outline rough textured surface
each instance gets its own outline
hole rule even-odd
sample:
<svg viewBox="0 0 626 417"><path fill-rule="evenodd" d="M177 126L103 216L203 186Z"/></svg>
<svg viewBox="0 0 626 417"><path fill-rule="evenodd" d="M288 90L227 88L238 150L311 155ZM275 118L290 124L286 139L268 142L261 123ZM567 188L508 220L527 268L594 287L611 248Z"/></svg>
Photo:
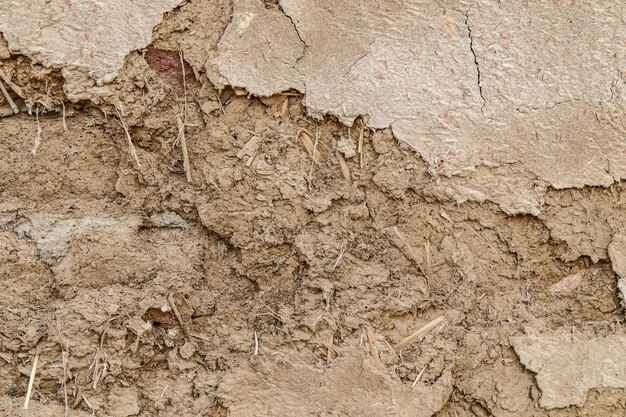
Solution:
<svg viewBox="0 0 626 417"><path fill-rule="evenodd" d="M0 5L0 29L6 40L10 51L25 54L32 57L47 67L61 68L68 81L86 76L98 85L112 81L122 67L126 55L133 50L146 47L151 41L152 30L162 19L163 14L181 3L181 0L137 1L127 2L105 1L93 1L38 0L19 4L12 1L3 1ZM68 86L70 90L76 87Z"/></svg>
<svg viewBox="0 0 626 417"><path fill-rule="evenodd" d="M227 85L244 86L253 94L261 96L268 96L291 89L305 90L303 77L294 66L304 51L304 44L298 36L290 19L278 10L265 8L259 0L244 0L234 3L233 18L218 45L219 54L214 63L220 73L225 76Z"/></svg>
<svg viewBox="0 0 626 417"><path fill-rule="evenodd" d="M622 302L626 307L626 234L615 234L608 248L608 254L609 254L613 269L618 276L618 287L621 294Z"/></svg>
<svg viewBox="0 0 626 417"><path fill-rule="evenodd" d="M282 415L302 416L319 414L324 415L365 415L374 417L394 415L401 416L429 417L442 408L452 391L450 371L446 371L432 385L421 383L412 389L394 380L382 369L377 367L371 357L356 349L347 349L342 351L331 367L325 368L298 363L297 358L290 359L273 356L271 362L263 361L252 367L240 368L229 374L220 387L219 394L232 417L246 417ZM354 379L355 373L360 376Z"/></svg>
<svg viewBox="0 0 626 417"><path fill-rule="evenodd" d="M343 2L188 0L163 17L146 49L128 52L116 78L98 88L86 74L43 65L36 54L16 53L0 35L0 77L18 113L0 93L0 410L20 416L35 354L40 354L28 415L159 416L295 415L294 409L332 414L339 407L347 416L378 415L593 417L626 415L625 390L601 379L624 355L614 357L603 349L623 339L626 317L619 295L626 212L626 181L618 181L622 164L622 73L614 71L615 82L604 89L608 66L619 66L621 5L617 2L543 2L377 2ZM575 389L529 365L539 360L549 368L568 351L565 372L587 371ZM577 399L550 410L542 405L547 397L572 398ZM542 341L559 350L548 358L534 348ZM607 361L588 369L582 351L592 348L589 358ZM585 61L566 58L562 51L571 45ZM291 89L269 97L246 96L245 85L256 95ZM393 128L372 129L375 116ZM512 345L516 346L532 358L526 366ZM540 51L526 57L526 44ZM354 120L362 108L373 114ZM576 335L559 341L554 335Z"/></svg>
<svg viewBox="0 0 626 417"><path fill-rule="evenodd" d="M626 234L616 233L612 238L611 242L608 247L608 253L610 257L612 264L614 270L617 275L622 278L626 277Z"/></svg>
<svg viewBox="0 0 626 417"><path fill-rule="evenodd" d="M513 346L523 365L537 374L537 382L542 393L540 401L541 406L550 409L583 404L587 393L591 388L606 387L625 388L626 382L626 336L618 335L599 338L587 338L571 334L549 334L551 335L521 336L512 339Z"/></svg>
<svg viewBox="0 0 626 417"><path fill-rule="evenodd" d="M31 401L28 410L23 410L23 403L21 403L19 399L5 396L0 396L0 410L6 411L11 409L11 415L18 417L54 417L63 416L65 411L63 406L59 404L46 402L44 403L37 401ZM78 410L73 410L69 416L74 417L86 417L91 414Z"/></svg>
<svg viewBox="0 0 626 417"><path fill-rule="evenodd" d="M388 0L379 3L334 1L321 5L297 0L280 0L281 7L294 25L280 30L284 35L276 41L254 44L254 60L239 45L248 43L234 29L246 23L246 36L252 39L270 38L263 32L276 25L288 26L288 20L276 10L258 14L260 0L235 1L235 18L221 43L218 69L231 83L260 95L270 95L292 88L306 93L305 104L313 115L332 114L348 124L361 115L369 116L368 125L375 128L392 127L394 134L419 152L433 174L470 177L449 186L456 201L495 201L506 213L539 213L546 185L559 189L592 185L607 186L626 177L626 156L623 151L626 119L623 94L624 74L618 63L626 59L624 14L626 10L623 3L586 1L569 4L549 3L517 5L513 2L480 1L415 2ZM476 170L480 166L504 168L494 176L493 170ZM279 78L282 82L270 86L270 82Z"/></svg>

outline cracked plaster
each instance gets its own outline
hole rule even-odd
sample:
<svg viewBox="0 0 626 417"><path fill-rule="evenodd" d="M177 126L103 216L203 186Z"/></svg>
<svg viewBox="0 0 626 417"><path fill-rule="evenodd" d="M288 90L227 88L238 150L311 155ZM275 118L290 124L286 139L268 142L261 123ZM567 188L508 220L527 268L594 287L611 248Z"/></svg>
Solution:
<svg viewBox="0 0 626 417"><path fill-rule="evenodd" d="M560 189L590 186L607 186L626 177L626 119L623 89L626 52L625 5L609 1L583 1L565 5L545 2L523 4L492 1L449 1L417 3L406 0L384 0L376 4L364 1L326 1L280 0L281 9L267 9L257 0L236 0L233 20L220 42L217 65L225 83L245 88L253 94L267 96L292 88L305 93L304 103L312 116L333 115L350 126L357 116L366 116L371 128L392 128L395 136L415 149L428 165L432 175L442 178L450 196L458 200L493 201L509 214L540 213L542 197L548 187ZM245 15L251 20L244 29L240 23Z"/></svg>
<svg viewBox="0 0 626 417"><path fill-rule="evenodd" d="M164 13L181 4L182 0L137 0L130 2L116 2L108 0L96 1L35 0L26 2L8 1L0 1L0 30L7 42L10 51L27 55L45 66L62 69L65 82L64 89L69 99L75 101L101 95L106 95L106 89L103 85L112 81L124 63L124 59L129 52L146 47L151 41L153 28L161 22Z"/></svg>

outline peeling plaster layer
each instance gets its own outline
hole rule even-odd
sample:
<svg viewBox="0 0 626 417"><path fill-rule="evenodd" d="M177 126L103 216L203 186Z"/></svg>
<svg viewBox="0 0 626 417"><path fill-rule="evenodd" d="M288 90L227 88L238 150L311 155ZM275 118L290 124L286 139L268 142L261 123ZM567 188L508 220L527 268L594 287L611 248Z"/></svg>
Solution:
<svg viewBox="0 0 626 417"><path fill-rule="evenodd" d="M285 90L294 89L301 91L305 89L303 77L294 67L304 50L304 43L299 37L290 19L278 10L267 9L257 0L242 0L234 3L233 18L218 46L219 54L214 63L220 73L226 76L228 84L236 86L245 86L251 93L261 96L268 96Z"/></svg>
<svg viewBox="0 0 626 417"><path fill-rule="evenodd" d="M489 110L495 113L504 109L528 110L549 108L569 100L582 100L593 103L610 100L614 93L612 89L618 81L622 80L626 55L626 9L623 2L584 0L573 2L559 2L545 1L531 2L497 1L477 2L470 8L469 17L473 27L473 37L483 77L482 85Z"/></svg>
<svg viewBox="0 0 626 417"><path fill-rule="evenodd" d="M327 369L304 364L301 360L275 356L257 361L251 366L247 365L234 369L219 386L219 395L232 417L253 417L281 415L295 416L338 415L381 417L385 416L430 417L442 408L452 392L451 373L448 369L433 383L419 383L413 388L408 387L374 364L371 358L358 349L350 348L341 352L340 356ZM354 378L355 371L359 373L360 378Z"/></svg>
<svg viewBox="0 0 626 417"><path fill-rule="evenodd" d="M229 84L245 88L254 94L269 95L291 88L307 93L303 101L312 115L332 114L348 125L360 115L368 115L370 128L392 127L395 136L412 146L426 161L433 175L458 178L446 182L448 194L457 200L494 201L506 212L539 214L546 187L563 188L591 186L607 186L626 177L626 109L623 91L626 56L626 7L621 1L582 1L565 5L552 2L447 1L418 3L407 0L384 0L379 2L336 0L309 2L301 0L280 0L281 10L264 8L258 0L236 0L233 22L222 38L217 66ZM240 34L242 16L249 16L251 21Z"/></svg>
<svg viewBox="0 0 626 417"><path fill-rule="evenodd" d="M152 30L162 19L163 14L180 4L183 0L138 0L121 2L109 0L69 1L62 0L35 0L31 1L0 1L0 30L3 34L11 51L27 55L46 66L61 68L67 71L77 71L90 77L99 85L112 81L123 64L125 57L130 51L146 47L151 42Z"/></svg>
<svg viewBox="0 0 626 417"><path fill-rule="evenodd" d="M605 337L587 338L570 334L550 334L546 335L520 336L512 339L513 346L523 365L536 374L537 383L542 393L540 401L541 406L548 409L567 407L573 405L582 405L585 401L587 392L591 389L603 387L622 388L626 387L626 335L613 335Z"/></svg>
<svg viewBox="0 0 626 417"><path fill-rule="evenodd" d="M622 233L618 233L614 235L610 244L609 245L608 250L612 265L613 269L618 276L622 278L626 278L626 230Z"/></svg>

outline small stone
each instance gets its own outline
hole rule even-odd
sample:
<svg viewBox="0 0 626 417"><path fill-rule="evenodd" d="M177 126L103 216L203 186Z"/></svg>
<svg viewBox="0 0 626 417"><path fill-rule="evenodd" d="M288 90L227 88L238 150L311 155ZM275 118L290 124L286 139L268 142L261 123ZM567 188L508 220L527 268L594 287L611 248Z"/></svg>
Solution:
<svg viewBox="0 0 626 417"><path fill-rule="evenodd" d="M220 107L219 103L216 101L206 101L201 105L201 109L205 114L209 115L214 111L219 109Z"/></svg>
<svg viewBox="0 0 626 417"><path fill-rule="evenodd" d="M361 205L356 205L352 206L347 209L347 213L351 219L360 220L367 220L369 217L369 212L368 207L364 204L359 204Z"/></svg>
<svg viewBox="0 0 626 417"><path fill-rule="evenodd" d="M273 174L275 170L274 171L274 167L269 164L264 160L263 159L259 159L254 165L255 170L258 175L264 176L268 176Z"/></svg>
<svg viewBox="0 0 626 417"><path fill-rule="evenodd" d="M496 359L498 356L498 354L496 350L492 348L489 352L489 357L492 359Z"/></svg>
<svg viewBox="0 0 626 417"><path fill-rule="evenodd" d="M166 227L187 229L189 226L188 224L181 216L174 212L170 211L165 211L163 212L155 213L150 216L150 222L154 225L158 227Z"/></svg>
<svg viewBox="0 0 626 417"><path fill-rule="evenodd" d="M194 343L187 341L186 343L179 348L179 353L182 359L188 359L192 357L195 352L196 348Z"/></svg>
<svg viewBox="0 0 626 417"><path fill-rule="evenodd" d="M353 158L356 154L356 143L351 139L344 137L338 141L337 146L337 150L343 154L346 159Z"/></svg>
<svg viewBox="0 0 626 417"><path fill-rule="evenodd" d="M148 322L143 321L140 317L134 315L126 324L128 328L129 328L139 336L141 336L152 328L152 324Z"/></svg>

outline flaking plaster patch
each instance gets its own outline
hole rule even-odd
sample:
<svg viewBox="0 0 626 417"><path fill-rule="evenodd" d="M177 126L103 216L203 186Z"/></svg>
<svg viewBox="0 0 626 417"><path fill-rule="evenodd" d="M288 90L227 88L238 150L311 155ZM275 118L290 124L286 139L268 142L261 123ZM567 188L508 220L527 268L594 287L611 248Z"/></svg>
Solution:
<svg viewBox="0 0 626 417"><path fill-rule="evenodd" d="M278 352L266 357L260 356L258 361L236 368L226 375L219 387L219 396L232 417L254 417L280 415L298 416L319 415L343 415L380 417L385 416L430 417L442 408L452 393L452 379L450 370L446 370L432 383L419 382L412 388L407 384L403 384L392 374L376 366L369 355L356 348L341 349L337 359L327 368L305 364L300 360L288 357ZM352 377L356 371L360 378Z"/></svg>
<svg viewBox="0 0 626 417"><path fill-rule="evenodd" d="M523 365L536 374L537 383L542 393L539 403L543 407L549 409L567 407L573 405L582 406L585 401L587 392L591 389L604 387L621 388L626 387L626 335L614 335L588 338L564 332L554 334L528 335L512 338L512 344Z"/></svg>
<svg viewBox="0 0 626 417"><path fill-rule="evenodd" d="M89 80L99 86L114 80L128 52L146 47L151 41L153 28L162 21L163 14L182 3L182 0L141 0L127 1L97 0L81 1L53 0L7 1L0 2L0 30L7 42L10 51L23 54L48 67L62 68L70 91L81 89L71 85L72 81L84 83Z"/></svg>
<svg viewBox="0 0 626 417"><path fill-rule="evenodd" d="M279 11L265 8L258 0L241 0L234 3L233 17L218 46L219 54L214 63L219 71L224 77L227 84L237 87L245 87L253 94L261 96L270 96L278 92L294 89L301 91L305 90L303 77L295 68L297 60L302 56L304 45L289 18ZM218 85L223 84L218 80L213 80Z"/></svg>
<svg viewBox="0 0 626 417"><path fill-rule="evenodd" d="M620 66L626 56L626 27L623 23L626 5L611 1L582 1L570 4L475 1L412 2L408 0L307 2L302 0L280 0L281 9L266 10L259 0L236 0L233 22L222 38L217 64L223 77L257 95L269 95L293 88L305 93L304 103L311 115L333 114L349 126L357 116L367 115L370 128L392 128L395 136L415 149L428 164L431 174L442 177L455 200L494 201L508 214L527 213L539 215L546 187L561 189L589 186L607 186L626 177L626 107L622 90L626 73ZM246 26L244 36L236 31L245 16L258 14L263 24Z"/></svg>

